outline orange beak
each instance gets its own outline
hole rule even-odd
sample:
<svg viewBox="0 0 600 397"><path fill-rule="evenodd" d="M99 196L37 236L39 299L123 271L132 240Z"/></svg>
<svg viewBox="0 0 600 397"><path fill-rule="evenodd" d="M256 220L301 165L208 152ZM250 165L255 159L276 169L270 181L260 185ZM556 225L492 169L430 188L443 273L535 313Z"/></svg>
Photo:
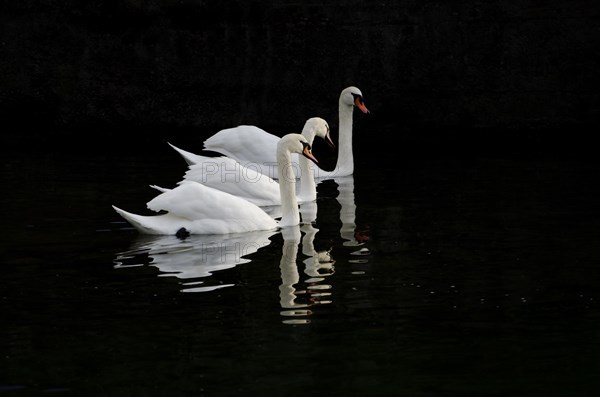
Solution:
<svg viewBox="0 0 600 397"><path fill-rule="evenodd" d="M356 96L354 102L357 108L358 107L364 114L370 113L370 112L366 107L360 96Z"/></svg>
<svg viewBox="0 0 600 397"><path fill-rule="evenodd" d="M336 147L331 138L329 132L326 136L326 139L325 139L328 144L331 148L335 149L335 147Z"/></svg>
<svg viewBox="0 0 600 397"><path fill-rule="evenodd" d="M302 153L304 156L311 160L316 164L318 164L318 160L314 157L311 151L311 149L309 145L305 145Z"/></svg>

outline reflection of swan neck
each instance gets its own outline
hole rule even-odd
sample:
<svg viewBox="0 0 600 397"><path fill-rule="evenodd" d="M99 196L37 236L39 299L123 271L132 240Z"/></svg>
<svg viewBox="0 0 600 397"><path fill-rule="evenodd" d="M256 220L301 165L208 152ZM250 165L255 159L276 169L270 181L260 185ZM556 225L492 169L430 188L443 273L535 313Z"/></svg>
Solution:
<svg viewBox="0 0 600 397"><path fill-rule="evenodd" d="M311 224L304 224L300 229L304 232L304 236L302 238L302 252L307 258L303 262L305 265L305 273L311 277L315 277L319 276L318 270L319 266L319 256L314 247L314 240L318 229L314 228Z"/></svg>
<svg viewBox="0 0 600 397"><path fill-rule="evenodd" d="M297 306L295 302L296 297L295 293L297 289L293 286L299 282L299 274L296 265L297 242L285 242L283 248L283 253L280 265L281 278L282 282L279 288L280 292L280 306L283 308L292 308Z"/></svg>
<svg viewBox="0 0 600 397"><path fill-rule="evenodd" d="M296 263L296 260L298 252L298 244L300 243L301 235L299 227L288 227L282 228L282 235L284 239L281 261L280 262L281 284L279 288L280 292L280 304L282 308L293 308L299 306L295 303L296 295L296 288L293 286L299 282L299 275Z"/></svg>
<svg viewBox="0 0 600 397"><path fill-rule="evenodd" d="M300 220L299 215L295 187L296 179L289 150L280 150L280 145L278 145L277 156L277 161L281 201L282 217L280 221L280 226L285 227L299 224Z"/></svg>
<svg viewBox="0 0 600 397"><path fill-rule="evenodd" d="M353 122L353 106L349 106L343 102L340 97L339 108L339 120L338 143L339 146L338 151L338 158L336 166L336 169L344 171L343 175L353 174L353 157L352 144Z"/></svg>
<svg viewBox="0 0 600 397"><path fill-rule="evenodd" d="M354 181L353 176L349 176L345 177L339 178L335 180L338 185L338 191L339 193L337 199L341 205L340 214L340 218L342 222L341 237L345 240L344 245L360 245L355 239L354 235L356 228L355 220L356 214L356 209L354 193Z"/></svg>
<svg viewBox="0 0 600 397"><path fill-rule="evenodd" d="M301 227L301 231L303 231L304 235L301 240L302 244L302 253L309 257L313 257L317 254L314 247L314 240L318 229L314 228L311 224L303 224Z"/></svg>

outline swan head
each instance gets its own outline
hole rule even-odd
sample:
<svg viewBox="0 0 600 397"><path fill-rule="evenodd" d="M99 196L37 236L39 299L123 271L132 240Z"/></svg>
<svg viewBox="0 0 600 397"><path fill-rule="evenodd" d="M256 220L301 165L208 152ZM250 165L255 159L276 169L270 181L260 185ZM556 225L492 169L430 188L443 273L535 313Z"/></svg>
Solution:
<svg viewBox="0 0 600 397"><path fill-rule="evenodd" d="M370 113L365 104L362 93L357 87L351 86L346 88L341 92L340 97L340 102L346 105L351 107L355 106L360 109L364 113Z"/></svg>
<svg viewBox="0 0 600 397"><path fill-rule="evenodd" d="M314 156L311 151L311 146L306 137L300 134L296 134L292 133L286 135L280 139L277 145L277 149L278 153L286 152L291 153L296 153L302 155L317 164L318 160Z"/></svg>
<svg viewBox="0 0 600 397"><path fill-rule="evenodd" d="M315 117L307 120L303 129L302 135L306 137L308 142L312 144L314 137L317 136L321 138L326 141L331 148L335 148L335 145L332 140L330 134L330 129L328 123L323 119L319 117Z"/></svg>

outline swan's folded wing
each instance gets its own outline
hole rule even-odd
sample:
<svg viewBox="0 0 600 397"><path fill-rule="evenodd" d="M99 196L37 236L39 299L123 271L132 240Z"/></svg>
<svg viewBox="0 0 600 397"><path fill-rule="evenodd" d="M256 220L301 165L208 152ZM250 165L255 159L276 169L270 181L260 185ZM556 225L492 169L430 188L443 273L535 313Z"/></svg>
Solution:
<svg viewBox="0 0 600 397"><path fill-rule="evenodd" d="M203 160L202 159L206 157L205 156L201 156L188 151L186 151L175 146L168 142L167 142L170 146L180 154L188 164L189 165L195 164L196 163Z"/></svg>
<svg viewBox="0 0 600 397"><path fill-rule="evenodd" d="M268 215L258 207L248 201L219 190L194 182L186 181L175 188L160 194L147 203L147 207L154 211L167 211L171 214L190 220L203 220L207 219L232 220L250 219L268 217Z"/></svg>
<svg viewBox="0 0 600 397"><path fill-rule="evenodd" d="M184 181L194 181L202 184L231 194L238 197L243 198L259 206L276 205L280 204L279 184L271 178L258 172L256 167L244 167L236 161L223 156L224 157L207 158L201 162L190 166L184 177Z"/></svg>
<svg viewBox="0 0 600 397"><path fill-rule="evenodd" d="M202 157L201 161L188 166L188 170L184 175L184 179L204 184L208 180L216 180L224 182L229 181L236 181L240 179L241 175L241 166L237 161L225 156L221 156L217 157Z"/></svg>
<svg viewBox="0 0 600 397"><path fill-rule="evenodd" d="M261 165L266 164L272 164L273 168L276 168L276 152L277 144L280 138L261 129L255 126L242 125L237 127L222 130L218 132L204 141L204 149L218 152L236 160L246 167L253 163ZM266 171L262 173L269 174Z"/></svg>

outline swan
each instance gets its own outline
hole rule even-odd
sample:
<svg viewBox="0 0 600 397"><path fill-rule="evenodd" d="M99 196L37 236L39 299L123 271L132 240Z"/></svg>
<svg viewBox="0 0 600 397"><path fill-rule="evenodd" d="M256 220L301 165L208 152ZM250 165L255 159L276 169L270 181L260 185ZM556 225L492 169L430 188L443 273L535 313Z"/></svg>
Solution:
<svg viewBox="0 0 600 397"><path fill-rule="evenodd" d="M252 164L262 173L278 180L275 157L275 146L280 138L255 126L247 125L242 125L237 127L221 130L204 141L204 149L220 153L245 165ZM352 175L354 167L352 146L353 112L355 105L364 113L370 113L364 103L362 92L357 87L351 86L341 91L339 99L339 121L338 154L337 162L333 171L326 171L315 166L315 177L319 178ZM199 160L196 154L175 148L189 165Z"/></svg>
<svg viewBox="0 0 600 397"><path fill-rule="evenodd" d="M184 175L184 179L179 184L189 181L194 181L229 193L247 200L259 206L268 206L281 205L279 183L268 176L260 173L254 165L244 166L235 160L225 156L215 157L209 157L196 155L196 163L188 166L188 170ZM303 156L299 156L300 186L297 199L299 203L309 202L316 200L316 185L311 161ZM310 144L315 136L319 136L330 144L334 146L331 140L329 126L325 120L319 117L313 117L306 121L302 133ZM151 186L163 191L166 189Z"/></svg>
<svg viewBox="0 0 600 397"><path fill-rule="evenodd" d="M237 233L261 230L270 230L280 227L294 226L300 224L300 217L295 189L296 179L294 175L291 157L292 153L302 154L316 163L317 159L312 154L310 144L302 134L287 134L278 142L276 154L278 170L280 175L279 184L281 199L282 218L277 221L261 208L246 200L228 193L191 181L187 181L170 190L166 190L147 203L149 209L155 211L168 211L164 214L148 216L129 213L113 205L113 209L139 231L144 234L182 235L193 234L222 234Z"/></svg>

